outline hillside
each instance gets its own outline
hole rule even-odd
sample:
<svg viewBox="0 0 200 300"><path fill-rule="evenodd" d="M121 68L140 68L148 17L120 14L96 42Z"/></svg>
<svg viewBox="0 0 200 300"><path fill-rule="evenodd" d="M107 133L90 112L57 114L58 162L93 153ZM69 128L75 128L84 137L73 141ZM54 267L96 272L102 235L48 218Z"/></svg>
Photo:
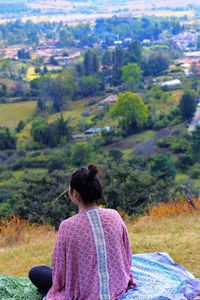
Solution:
<svg viewBox="0 0 200 300"><path fill-rule="evenodd" d="M163 204L159 207L155 207L149 211L149 215L143 216L133 222L124 215L126 224L128 229L133 253L156 252L167 252L178 263L182 264L197 277L200 277L200 264L199 266L200 254L199 248L200 242L200 238L199 234L200 228L200 214L190 209L187 202L176 204ZM28 271L31 266L41 264L46 264L50 266L51 256L54 242L56 234L53 228L49 226L39 226L30 225L26 222L13 218L6 228L1 226L2 233L1 240L0 256L1 274L5 274L15 276L27 276ZM197 203L200 208L200 203Z"/></svg>

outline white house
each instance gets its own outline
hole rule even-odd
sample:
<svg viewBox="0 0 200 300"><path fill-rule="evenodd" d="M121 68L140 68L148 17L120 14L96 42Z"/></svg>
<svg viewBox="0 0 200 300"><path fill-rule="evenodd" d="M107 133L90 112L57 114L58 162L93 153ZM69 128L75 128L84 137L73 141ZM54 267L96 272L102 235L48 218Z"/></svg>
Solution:
<svg viewBox="0 0 200 300"><path fill-rule="evenodd" d="M182 82L178 79L173 79L175 80L171 80L160 83L160 84L162 87L167 86L171 86L180 85L181 83Z"/></svg>

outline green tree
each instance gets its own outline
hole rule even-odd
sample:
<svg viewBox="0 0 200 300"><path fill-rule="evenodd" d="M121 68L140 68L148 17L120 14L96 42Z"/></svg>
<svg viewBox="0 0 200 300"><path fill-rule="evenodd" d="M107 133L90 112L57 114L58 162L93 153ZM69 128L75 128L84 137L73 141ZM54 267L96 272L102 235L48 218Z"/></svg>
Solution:
<svg viewBox="0 0 200 300"><path fill-rule="evenodd" d="M41 144L44 144L45 136L45 132L48 125L47 119L39 117L33 120L31 130L31 134L34 140L35 141Z"/></svg>
<svg viewBox="0 0 200 300"><path fill-rule="evenodd" d="M118 99L114 106L111 109L110 113L112 117L118 117L119 119L119 124L121 128L125 134L129 134L133 132L135 132L144 125L148 118L148 111L147 107L140 96L131 92L126 92L118 95Z"/></svg>
<svg viewBox="0 0 200 300"><path fill-rule="evenodd" d="M200 125L198 125L192 135L192 146L195 157L199 160L197 161L200 161Z"/></svg>
<svg viewBox="0 0 200 300"><path fill-rule="evenodd" d="M83 76L80 81L80 89L79 93L82 95L88 97L86 96L95 95L100 89L100 81L97 77L93 76Z"/></svg>
<svg viewBox="0 0 200 300"><path fill-rule="evenodd" d="M39 223L49 223L53 225L57 228L62 220L72 215L75 208L72 204L70 200L68 195L66 195L66 199L60 200L56 197L66 189L69 178L64 172L60 171L54 171L53 173L47 176L42 175L26 174L22 180L21 187L17 193L11 198L9 202L13 212L17 213L20 217L28 219L30 222Z"/></svg>
<svg viewBox="0 0 200 300"><path fill-rule="evenodd" d="M170 156L168 155L158 155L153 158L151 168L151 174L159 179L165 179L169 180L170 178L174 180L175 178L176 172L174 164L170 158Z"/></svg>
<svg viewBox="0 0 200 300"><path fill-rule="evenodd" d="M169 67L169 63L170 59L169 60L169 55L165 52L162 53L161 50L154 52L149 54L148 52L146 55L144 55L142 63L142 68L145 76L150 76L148 75L154 76L158 75Z"/></svg>
<svg viewBox="0 0 200 300"><path fill-rule="evenodd" d="M116 209L122 209L131 215L135 215L144 211L147 207L149 203L149 196L151 192L152 184L153 184L151 176L146 172L139 170L139 168L134 168L127 163L121 164L119 162L115 163L113 162L108 165L105 165L103 169L103 179L105 188L104 189L104 204L108 207Z"/></svg>
<svg viewBox="0 0 200 300"><path fill-rule="evenodd" d="M75 144L72 150L72 162L75 166L79 167L88 163L92 153L92 146L90 144L86 143L78 143L76 144Z"/></svg>
<svg viewBox="0 0 200 300"><path fill-rule="evenodd" d="M4 128L0 128L0 150L15 149L16 149L16 139L14 135L12 135L12 134L8 128L2 127Z"/></svg>
<svg viewBox="0 0 200 300"><path fill-rule="evenodd" d="M99 60L97 55L95 51L91 49L89 49L85 52L84 57L83 65L84 67L85 75L88 76L93 74L97 74L99 69Z"/></svg>
<svg viewBox="0 0 200 300"><path fill-rule="evenodd" d="M179 105L180 112L183 119L189 121L192 119L196 109L195 98L195 93L192 91L186 91L182 96Z"/></svg>
<svg viewBox="0 0 200 300"><path fill-rule="evenodd" d="M130 90L134 90L134 88L138 86L142 79L142 71L140 67L137 63L129 63L128 65L124 66L121 68L122 72L122 80L126 89Z"/></svg>
<svg viewBox="0 0 200 300"><path fill-rule="evenodd" d="M54 107L57 112L61 112L64 102L72 98L77 88L77 82L75 77L70 71L66 70L59 74L56 78L50 79L49 84L46 86L47 90L48 88L47 93L52 100L53 104Z"/></svg>

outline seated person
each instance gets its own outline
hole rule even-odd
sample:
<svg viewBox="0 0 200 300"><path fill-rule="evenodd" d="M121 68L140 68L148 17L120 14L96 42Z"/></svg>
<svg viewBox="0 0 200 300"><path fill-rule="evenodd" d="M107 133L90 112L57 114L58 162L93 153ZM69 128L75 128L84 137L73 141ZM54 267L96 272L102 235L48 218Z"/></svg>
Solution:
<svg viewBox="0 0 200 300"><path fill-rule="evenodd" d="M126 227L122 219L117 211L112 209L98 208L98 202L102 195L102 187L99 179L97 175L98 171L96 166L91 165L86 168L82 168L73 173L71 177L68 192L72 202L79 207L79 213L63 221L60 225L54 249L52 261L53 266L53 270L45 266L33 267L29 273L29 278L37 287L41 291L45 294L47 300L96 300L100 299L105 300L115 300L116 298L125 294L128 288L135 287L130 269L132 260L130 244Z"/></svg>

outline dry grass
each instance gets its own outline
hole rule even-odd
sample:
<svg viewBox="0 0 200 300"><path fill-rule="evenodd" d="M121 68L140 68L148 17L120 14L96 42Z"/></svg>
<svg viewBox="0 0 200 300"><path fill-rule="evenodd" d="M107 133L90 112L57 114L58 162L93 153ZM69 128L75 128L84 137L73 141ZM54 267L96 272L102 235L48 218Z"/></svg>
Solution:
<svg viewBox="0 0 200 300"><path fill-rule="evenodd" d="M200 214L191 209L183 200L178 204L161 204L158 206L150 208L149 214L133 221L125 215L123 216L127 225L128 229L133 253L152 252L168 252L175 261L183 265L197 277L200 277L200 234ZM56 234L53 228L49 225L43 226L30 225L27 221L20 220L14 217L8 221L1 224L0 229L1 236L0 239L1 244L0 247L1 257L0 255L1 274L6 274L16 276L25 276L32 265L45 264L50 265L52 251Z"/></svg>
<svg viewBox="0 0 200 300"><path fill-rule="evenodd" d="M35 73L35 68L33 67L29 67L26 75L25 78L26 81L31 81L32 80L40 77L40 74L39 73Z"/></svg>

